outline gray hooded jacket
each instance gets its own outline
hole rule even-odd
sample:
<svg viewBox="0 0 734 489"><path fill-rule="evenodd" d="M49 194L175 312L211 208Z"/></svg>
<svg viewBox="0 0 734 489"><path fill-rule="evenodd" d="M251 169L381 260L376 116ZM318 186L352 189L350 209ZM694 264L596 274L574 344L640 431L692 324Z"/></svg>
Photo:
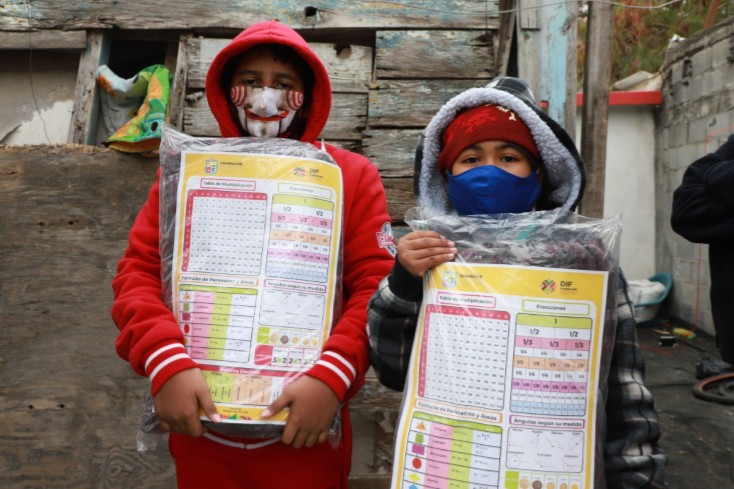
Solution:
<svg viewBox="0 0 734 489"><path fill-rule="evenodd" d="M513 110L528 126L539 150L544 173L543 187L535 210L552 210L573 211L581 198L585 179L582 161L571 139L564 129L538 108L527 84L517 78L504 77L493 80L487 87L470 89L453 98L442 107L426 128L416 151L414 191L425 218L455 213L448 197L446 180L438 171L437 159L440 152L442 132L462 110L484 104L497 104ZM617 324L611 363L606 385L600 387L606 394L606 412L598 413L600 423L606 422L602 432L605 473L597 473L595 489L665 488L666 455L657 447L660 431L652 396L644 383L644 363L638 343L632 309L622 278L617 296ZM391 273L383 279L369 303L368 316L368 331L371 361L381 383L393 389L403 390L409 363L423 291L422 279L413 277L397 260Z"/></svg>
<svg viewBox="0 0 734 489"><path fill-rule="evenodd" d="M445 176L440 174L437 163L441 148L441 135L459 113L470 108L490 104L503 106L514 111L529 128L540 154L544 177L541 195L536 205L536 210L560 209L566 211L574 210L582 196L585 180L585 175L582 161L572 140L561 126L547 115L536 105L532 92L525 82L517 78L503 77L495 79L486 87L469 89L448 101L437 113L426 128L416 153L414 189L419 204L430 216L448 214L455 212L449 200Z"/></svg>

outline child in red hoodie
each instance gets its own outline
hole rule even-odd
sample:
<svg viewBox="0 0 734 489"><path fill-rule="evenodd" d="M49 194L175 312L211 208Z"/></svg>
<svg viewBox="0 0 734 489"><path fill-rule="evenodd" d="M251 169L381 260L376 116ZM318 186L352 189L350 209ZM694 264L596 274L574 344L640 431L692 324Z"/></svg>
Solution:
<svg viewBox="0 0 734 489"><path fill-rule="evenodd" d="M116 344L117 353L129 362L135 371L150 378L156 414L163 428L171 432L168 445L176 464L178 488L255 488L290 487L294 485L310 489L346 487L351 459L351 437L347 401L361 388L369 362L365 327L367 302L392 265L390 224L384 191L377 169L365 157L325 144L325 148L341 168L344 189L342 294L344 298L342 310L316 364L298 379L289 384L268 409L272 415L286 407L291 409L283 435L277 443L256 439L230 438L205 430L198 419L200 406L212 421L220 420L201 371L184 347L182 332L172 312L162 303L159 246L159 182L155 183L131 230L127 250L118 265L118 273L113 282L115 298L111 314L120 331ZM331 104L330 80L324 66L302 37L282 24L270 20L250 26L219 52L211 64L206 81L207 100L223 137L255 136L288 138L315 144L328 118ZM342 438L337 448L326 442L330 425L340 409L343 421Z"/></svg>

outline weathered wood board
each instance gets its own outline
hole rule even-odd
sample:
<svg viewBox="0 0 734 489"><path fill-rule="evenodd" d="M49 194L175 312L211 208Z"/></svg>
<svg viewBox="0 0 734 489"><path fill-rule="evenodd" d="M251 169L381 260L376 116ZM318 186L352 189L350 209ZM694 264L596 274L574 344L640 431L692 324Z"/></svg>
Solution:
<svg viewBox="0 0 734 489"><path fill-rule="evenodd" d="M75 144L95 145L100 117L99 91L96 87L96 71L99 66L108 62L110 49L110 38L109 33L98 31L88 33L86 46L81 55L77 76L77 81L75 89L74 102L68 140Z"/></svg>
<svg viewBox="0 0 734 489"><path fill-rule="evenodd" d="M181 131L183 126L183 115L189 75L189 62L190 58L188 46L188 42L191 37L191 33L182 33L179 38L175 55L175 66L173 69L169 68L173 76L170 92L170 98L168 112L168 122Z"/></svg>
<svg viewBox="0 0 734 489"><path fill-rule="evenodd" d="M70 31L51 30L47 31L33 32L28 31L20 32L0 32L0 50L28 50L26 49L40 50L85 49L86 45L86 32L82 30Z"/></svg>
<svg viewBox="0 0 734 489"><path fill-rule="evenodd" d="M426 126L442 105L454 96L470 88L486 85L487 80L378 80L369 94L369 108L368 115L370 128L381 127L422 128Z"/></svg>
<svg viewBox="0 0 734 489"><path fill-rule="evenodd" d="M420 135L422 131L418 129L372 129L365 132L362 147L363 152L379 169L382 177L413 177L415 153L418 144Z"/></svg>
<svg viewBox="0 0 734 489"><path fill-rule="evenodd" d="M372 79L372 63L373 51L372 47L346 44L308 43L323 63L329 74L332 91L337 92L367 92ZM206 74L213 59L219 51L229 43L231 39L200 38L196 37L188 40L188 80L187 84L190 90L204 89Z"/></svg>
<svg viewBox="0 0 734 489"><path fill-rule="evenodd" d="M0 236L0 269L4 270L0 288L3 334L0 338L0 410L3 414L0 423L0 487L57 488L140 487L171 487L172 470L164 452L140 454L134 449L138 420L148 382L138 376L113 352L116 329L109 315L112 297L110 283L126 243L127 232L155 176L156 161L78 146L74 147L25 147L0 149Z"/></svg>
<svg viewBox="0 0 734 489"><path fill-rule="evenodd" d="M413 193L413 178L402 177L404 178L381 178L384 186L388 203L388 211L394 223L402 223L406 211L411 207L415 206L415 199Z"/></svg>
<svg viewBox="0 0 734 489"><path fill-rule="evenodd" d="M375 76L379 79L395 78L410 79L487 79L496 75L493 39L493 31L437 31L411 30L409 31L377 31L376 36Z"/></svg>
<svg viewBox="0 0 734 489"><path fill-rule="evenodd" d="M413 27L418 28L497 28L497 0L478 2L474 0L442 0L439 5L433 0L412 0L408 2L344 2L337 0L322 0L318 2L307 2L295 0L283 0L276 2L244 2L240 0L225 0L214 2L203 0L183 0L166 4L166 8L157 15L140 15L150 11L151 3L141 0L116 1L110 0L91 0L83 2L60 2L56 0L35 0L31 2L13 1L5 4L0 19L0 30L16 31L40 29L103 29L116 27L122 29L239 29L264 19L274 19L298 29L360 28L364 29Z"/></svg>
<svg viewBox="0 0 734 489"><path fill-rule="evenodd" d="M141 453L136 450L136 435L141 407L149 387L147 380L134 374L127 363L115 355L114 344L117 332L109 313L112 302L111 280L127 243L127 233L155 178L157 160L84 146L0 147L0 260L0 305L3 333L0 337L0 412L0 487L33 489L174 488L173 464L162 439L157 450ZM373 375L368 377L367 385L351 403L355 440L351 488L388 488L394 422L401 395L379 386ZM400 200L406 194L403 180L392 192Z"/></svg>

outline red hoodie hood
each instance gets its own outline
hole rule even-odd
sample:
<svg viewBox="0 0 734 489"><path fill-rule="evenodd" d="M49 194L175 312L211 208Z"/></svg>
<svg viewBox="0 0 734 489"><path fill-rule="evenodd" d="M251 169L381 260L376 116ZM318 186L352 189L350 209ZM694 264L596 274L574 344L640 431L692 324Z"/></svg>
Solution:
<svg viewBox="0 0 734 489"><path fill-rule="evenodd" d="M324 65L302 37L292 29L276 21L266 21L254 24L242 32L217 54L211 64L206 77L206 93L209 107L217 121L222 137L238 137L242 135L231 115L228 95L224 90L220 81L223 69L230 59L255 46L265 44L277 44L287 46L299 54L310 67L314 75L314 84L311 94L304 95L311 100L311 106L308 112L304 134L300 139L305 142L313 142L320 134L327 121L331 105L331 90L329 77Z"/></svg>

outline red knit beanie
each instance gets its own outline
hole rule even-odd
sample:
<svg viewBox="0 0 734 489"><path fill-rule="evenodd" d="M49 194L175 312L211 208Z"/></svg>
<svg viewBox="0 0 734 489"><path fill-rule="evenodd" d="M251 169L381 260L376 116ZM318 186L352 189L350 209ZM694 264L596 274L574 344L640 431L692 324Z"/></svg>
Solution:
<svg viewBox="0 0 734 489"><path fill-rule="evenodd" d="M539 153L533 138L527 125L511 110L501 106L493 105L484 105L469 109L459 114L442 133L442 148L438 158L438 165L440 173L444 175L448 172L456 159L467 147L483 141L494 140L504 141L516 144L530 153L536 160L540 161Z"/></svg>

